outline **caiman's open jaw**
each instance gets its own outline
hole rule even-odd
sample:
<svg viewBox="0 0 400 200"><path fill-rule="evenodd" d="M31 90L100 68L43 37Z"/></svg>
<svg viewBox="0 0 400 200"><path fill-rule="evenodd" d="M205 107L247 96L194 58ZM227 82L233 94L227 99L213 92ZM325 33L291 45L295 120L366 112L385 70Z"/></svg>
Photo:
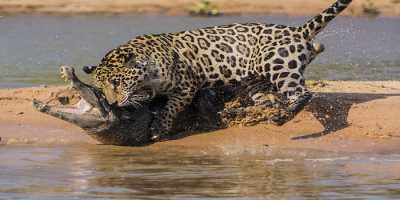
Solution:
<svg viewBox="0 0 400 200"><path fill-rule="evenodd" d="M70 81L70 86L79 92L81 99L78 103L74 105L52 106L43 103L37 100L33 100L33 106L39 111L53 116L59 118L77 125L82 128L96 128L100 125L104 123L108 120L112 118L111 115L113 115L111 108L101 92L90 86L80 81L76 76L73 68L68 66L61 66L60 69L61 77L66 81Z"/></svg>
<svg viewBox="0 0 400 200"><path fill-rule="evenodd" d="M61 119L69 122L79 126L80 127L85 129L96 128L105 123L106 119L102 116L100 111L96 108L92 107L86 100L82 99L76 104L71 106L50 106L37 100L33 100L33 106L39 111Z"/></svg>
<svg viewBox="0 0 400 200"><path fill-rule="evenodd" d="M61 75L66 81L70 81L72 88L79 92L81 99L77 104L66 106L51 106L36 100L33 101L34 108L41 112L69 122L82 128L89 133L88 134L104 144L125 145L142 145L150 142L150 136L148 132L148 126L152 120L152 116L151 112L147 110L147 107L144 107L139 110L130 108L120 108L110 105L106 99L104 94L98 89L84 83L77 78L72 67L65 66L61 66Z"/></svg>

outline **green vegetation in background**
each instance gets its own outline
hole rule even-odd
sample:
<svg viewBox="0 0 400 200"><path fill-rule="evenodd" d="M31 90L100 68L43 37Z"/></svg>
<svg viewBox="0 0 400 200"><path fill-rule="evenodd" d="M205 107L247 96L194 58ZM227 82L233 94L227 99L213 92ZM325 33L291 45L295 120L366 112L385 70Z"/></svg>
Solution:
<svg viewBox="0 0 400 200"><path fill-rule="evenodd" d="M392 3L396 4L400 4L400 0L392 0Z"/></svg>
<svg viewBox="0 0 400 200"><path fill-rule="evenodd" d="M201 0L196 3L190 8L189 7L189 12L191 15L200 16L216 16L221 15L221 14L216 7L209 2L211 1L205 0Z"/></svg>
<svg viewBox="0 0 400 200"><path fill-rule="evenodd" d="M364 14L371 17L375 17L379 15L380 15L381 12L380 11L373 2L372 0L366 0L366 2L362 5L362 9L363 13ZM395 0L392 1L395 3L396 3Z"/></svg>

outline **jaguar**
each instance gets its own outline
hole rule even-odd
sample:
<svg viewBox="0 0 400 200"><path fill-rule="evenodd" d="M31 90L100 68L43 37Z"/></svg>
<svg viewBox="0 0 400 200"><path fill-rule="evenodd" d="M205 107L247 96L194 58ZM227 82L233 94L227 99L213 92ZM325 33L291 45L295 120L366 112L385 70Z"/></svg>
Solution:
<svg viewBox="0 0 400 200"><path fill-rule="evenodd" d="M104 93L109 103L113 103L118 106L130 106L139 107L144 103L162 94L168 98L166 105L156 113L151 128L153 140L157 140L168 135L178 113L184 110L192 101L197 92L205 88L216 88L229 85L240 86L247 84L250 80L261 89L252 90L250 97L258 104L266 103L257 101L269 90L284 97L287 102L286 110L292 118L303 109L312 98L312 94L305 86L304 72L306 68L324 49L324 45L315 41L316 35L322 31L327 24L348 7L352 0L337 0L334 4L301 26L289 26L277 24L253 23L239 23L202 28L194 30L171 33L144 35L138 36L124 44L113 49L106 54L98 65L92 66L86 66L82 69L89 74L93 74L95 83ZM280 119L276 118L277 124L281 124Z"/></svg>

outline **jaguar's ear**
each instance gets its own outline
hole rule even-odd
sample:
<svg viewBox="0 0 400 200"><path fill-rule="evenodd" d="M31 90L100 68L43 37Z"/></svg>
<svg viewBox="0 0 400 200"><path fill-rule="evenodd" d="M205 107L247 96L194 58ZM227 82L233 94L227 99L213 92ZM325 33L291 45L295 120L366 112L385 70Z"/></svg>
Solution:
<svg viewBox="0 0 400 200"><path fill-rule="evenodd" d="M96 66L83 66L82 70L86 73L89 74L90 74L94 71L96 71L94 70L98 67Z"/></svg>
<svg viewBox="0 0 400 200"><path fill-rule="evenodd" d="M145 74L145 79L153 80L156 79L160 79L160 73L158 68L154 65L149 65L149 64L144 68Z"/></svg>
<svg viewBox="0 0 400 200"><path fill-rule="evenodd" d="M153 64L148 64L144 69L144 84L145 86L153 89L153 96L155 96L155 91L159 89L162 83L162 81L159 70L157 66Z"/></svg>

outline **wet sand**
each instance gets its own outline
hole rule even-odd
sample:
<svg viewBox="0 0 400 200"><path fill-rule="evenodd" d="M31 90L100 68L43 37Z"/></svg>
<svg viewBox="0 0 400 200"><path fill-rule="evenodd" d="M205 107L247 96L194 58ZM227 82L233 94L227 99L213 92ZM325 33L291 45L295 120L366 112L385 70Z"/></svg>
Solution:
<svg viewBox="0 0 400 200"><path fill-rule="evenodd" d="M166 0L156 0L152 1L140 0L90 0L82 1L72 0L68 1L60 0L6 0L0 1L0 14L20 14L27 13L50 14L62 14L60 15L81 14L150 14L183 15L188 14L188 10L198 0L176 0L172 1ZM239 0L211 0L212 4L216 6L221 13L228 14L237 14L288 15L298 16L299 15L315 15L331 4L334 0L287 0L283 1L273 0L255 0L251 1ZM388 16L400 16L400 2L392 0L373 0L373 8L379 10L381 15ZM355 0L353 4L345 11L344 15L360 16L366 14L363 10L367 3L365 0Z"/></svg>
<svg viewBox="0 0 400 200"><path fill-rule="evenodd" d="M144 148L159 149L163 151L172 147L186 147L191 149L206 150L215 150L232 153L246 151L258 152L268 149L283 149L290 148L343 152L399 153L400 149L399 115L400 111L400 82L396 81L390 82L327 82L310 84L312 91L316 92L316 97L308 108L302 112L292 121L281 127L270 125L258 125L251 127L235 127L191 136L177 140L158 143ZM59 145L66 145L81 144L92 145L97 143L78 128L60 120L56 119L33 110L31 103L32 99L46 100L59 91L61 91L66 87L47 87L7 89L0 89L0 135L2 144ZM326 128L330 131L323 132Z"/></svg>

